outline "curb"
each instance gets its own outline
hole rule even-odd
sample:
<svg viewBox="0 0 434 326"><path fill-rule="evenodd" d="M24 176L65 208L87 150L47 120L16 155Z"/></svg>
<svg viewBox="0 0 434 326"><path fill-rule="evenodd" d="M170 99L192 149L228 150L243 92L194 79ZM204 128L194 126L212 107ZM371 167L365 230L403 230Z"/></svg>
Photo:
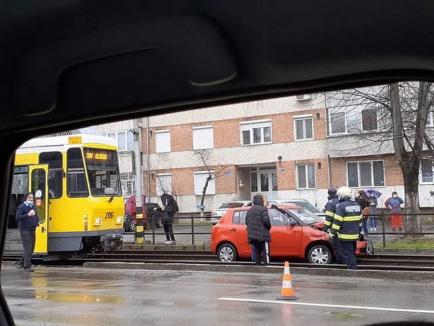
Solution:
<svg viewBox="0 0 434 326"><path fill-rule="evenodd" d="M236 273L283 274L283 266L246 266L223 264L212 264L206 265L202 264L158 263L136 263L114 262L85 262L82 267L91 268L114 269L152 270L166 270L189 271L202 271L213 272ZM291 273L297 275L327 276L336 277L346 277L369 278L392 280L419 281L434 281L434 273L422 271L418 272L412 271L392 271L370 270L361 270L355 271L321 268L291 267Z"/></svg>

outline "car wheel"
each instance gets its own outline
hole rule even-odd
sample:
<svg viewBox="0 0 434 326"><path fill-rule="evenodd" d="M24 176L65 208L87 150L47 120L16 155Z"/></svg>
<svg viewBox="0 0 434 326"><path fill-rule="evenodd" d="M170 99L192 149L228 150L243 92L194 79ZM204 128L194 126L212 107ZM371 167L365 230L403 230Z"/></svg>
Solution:
<svg viewBox="0 0 434 326"><path fill-rule="evenodd" d="M235 261L237 256L237 254L236 250L234 246L228 243L224 243L226 244L221 245L218 250L218 258L223 262L228 262Z"/></svg>
<svg viewBox="0 0 434 326"><path fill-rule="evenodd" d="M330 249L327 246L318 244L311 247L308 253L308 257L307 258L310 263L315 264L330 264L332 261L332 253Z"/></svg>

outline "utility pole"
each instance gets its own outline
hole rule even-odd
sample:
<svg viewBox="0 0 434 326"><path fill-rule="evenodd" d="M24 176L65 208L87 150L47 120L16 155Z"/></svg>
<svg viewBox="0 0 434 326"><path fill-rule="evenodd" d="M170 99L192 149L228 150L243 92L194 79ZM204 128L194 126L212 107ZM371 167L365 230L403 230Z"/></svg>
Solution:
<svg viewBox="0 0 434 326"><path fill-rule="evenodd" d="M134 167L135 169L134 173L135 179L135 193L136 215L136 244L143 244L144 240L143 210L143 206L144 204L142 199L143 191L143 186L141 154L141 140L140 138L142 125L139 119L133 119L133 130L132 130L134 137L134 156L135 162Z"/></svg>

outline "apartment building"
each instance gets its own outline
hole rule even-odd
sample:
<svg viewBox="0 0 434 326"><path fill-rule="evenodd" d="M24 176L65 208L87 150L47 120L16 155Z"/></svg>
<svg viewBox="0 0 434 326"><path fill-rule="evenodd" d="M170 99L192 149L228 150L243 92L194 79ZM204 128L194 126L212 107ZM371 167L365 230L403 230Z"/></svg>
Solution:
<svg viewBox="0 0 434 326"><path fill-rule="evenodd" d="M150 200L157 201L162 192L167 191L176 194L181 212L198 212L203 188L210 171L213 177L207 188L205 202L205 211L215 209L223 202L234 200L250 200L255 193L263 193L273 199L303 198L320 208L326 203L328 187L346 185L356 189L374 188L384 194L379 201L380 206L395 190L403 196L404 192L402 175L393 153L393 147L390 141L375 142L375 137L381 137L386 121L375 109L337 107L324 93L243 103L181 112L144 118L142 124L142 138L144 193L149 194ZM128 132L132 127L132 120L119 123L99 126L98 132L117 139L120 151L120 162L123 188L125 195L133 194L134 187L132 144L132 134ZM420 176L420 201L422 207L434 207L433 186L433 166L431 160L424 160ZM434 116L430 115L429 126L434 126ZM360 135L369 135L369 141Z"/></svg>

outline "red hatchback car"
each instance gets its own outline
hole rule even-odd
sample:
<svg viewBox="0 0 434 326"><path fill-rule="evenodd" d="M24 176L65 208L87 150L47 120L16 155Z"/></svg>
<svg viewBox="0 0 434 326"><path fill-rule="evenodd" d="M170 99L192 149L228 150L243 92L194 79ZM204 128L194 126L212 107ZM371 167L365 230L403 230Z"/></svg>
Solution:
<svg viewBox="0 0 434 326"><path fill-rule="evenodd" d="M321 230L323 224L321 219L297 206L290 204L269 207L268 210L272 227L271 228L270 256L275 258L280 257L289 257L305 259L311 263L318 264L328 264L332 262L333 258L333 250L327 233ZM221 261L227 262L235 260L238 258L251 258L251 248L248 242L247 235L247 228L245 222L246 214L249 207L229 209L229 210L212 229L211 240L211 250L218 256ZM366 247L366 243L358 241L358 253Z"/></svg>

